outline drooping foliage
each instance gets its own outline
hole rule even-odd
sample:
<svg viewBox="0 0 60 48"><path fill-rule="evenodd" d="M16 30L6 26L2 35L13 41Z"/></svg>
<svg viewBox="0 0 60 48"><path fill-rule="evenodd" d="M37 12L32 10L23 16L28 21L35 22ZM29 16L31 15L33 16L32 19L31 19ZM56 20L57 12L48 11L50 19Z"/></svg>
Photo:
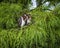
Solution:
<svg viewBox="0 0 60 48"><path fill-rule="evenodd" d="M22 4L23 8L27 8L28 4L31 3L31 0L0 0L0 2L8 3L12 4L10 3Z"/></svg>
<svg viewBox="0 0 60 48"><path fill-rule="evenodd" d="M17 4L13 4L3 3L1 4L0 5L0 48L60 48L60 11L59 7L60 9L59 5L58 8L57 6L55 10L50 12L46 12L42 11L42 8L40 7L36 8L36 9L29 12L26 13L30 13L32 17L32 23L29 25L25 26L22 28L18 28L18 24L17 21L19 17L20 17L23 12L24 12L26 11L22 9L21 5Z"/></svg>
<svg viewBox="0 0 60 48"><path fill-rule="evenodd" d="M0 6L0 28L12 28L17 26L16 22L17 24L17 21L18 15L19 17L22 12L22 6L17 4L10 4L10 5L7 3L2 3Z"/></svg>
<svg viewBox="0 0 60 48"><path fill-rule="evenodd" d="M26 9L23 8L27 8L28 4L31 3L31 0L0 0L0 48L60 48L60 4L56 4L59 2L60 2L60 0L44 0L46 1L42 0L36 0L38 5L39 6L35 9L30 11ZM30 13L32 17L32 23L29 25L22 27L24 28L19 28L18 26L18 22L17 21L20 16L24 13L26 12L26 13ZM52 11L48 12L44 11L42 6L41 5L46 2L47 1L48 1L52 4L55 4L55 9ZM46 8L47 9L45 6L44 10Z"/></svg>

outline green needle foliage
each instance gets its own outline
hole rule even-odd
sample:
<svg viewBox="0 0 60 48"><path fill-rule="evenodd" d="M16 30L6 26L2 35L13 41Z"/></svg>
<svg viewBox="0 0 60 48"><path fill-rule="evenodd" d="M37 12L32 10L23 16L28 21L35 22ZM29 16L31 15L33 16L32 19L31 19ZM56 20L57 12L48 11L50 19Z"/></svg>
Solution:
<svg viewBox="0 0 60 48"><path fill-rule="evenodd" d="M48 12L44 12L40 10L42 9L38 8L27 13L30 13L32 17L32 23L29 25L22 27L24 28L19 28L18 25L17 21L18 19L21 15L22 14L23 14L24 9L23 11L21 5L17 4L7 4L9 3L5 4L7 3L3 4L4 3L0 4L0 48L60 48L60 14L59 13L55 13L56 11L59 12L60 10L55 9L54 11Z"/></svg>

